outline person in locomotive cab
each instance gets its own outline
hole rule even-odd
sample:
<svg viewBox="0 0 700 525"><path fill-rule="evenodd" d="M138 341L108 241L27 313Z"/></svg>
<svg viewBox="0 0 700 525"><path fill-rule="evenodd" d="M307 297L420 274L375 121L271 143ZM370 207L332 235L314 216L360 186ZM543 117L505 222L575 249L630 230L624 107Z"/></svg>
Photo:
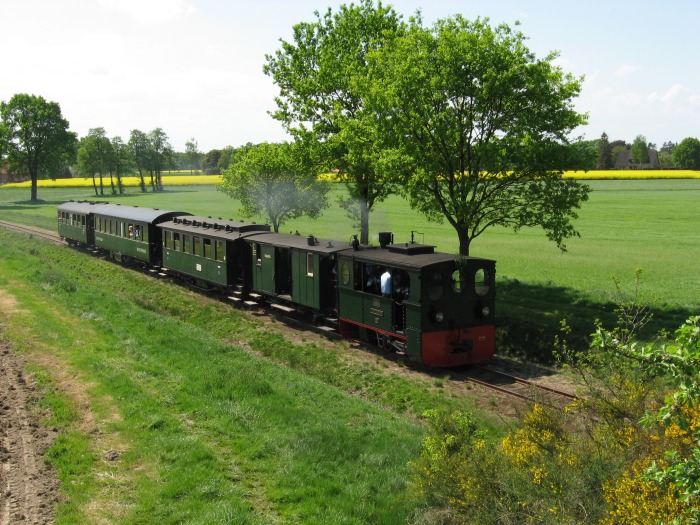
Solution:
<svg viewBox="0 0 700 525"><path fill-rule="evenodd" d="M380 280L381 290L382 296L387 297L391 297L391 274L388 267L381 276Z"/></svg>

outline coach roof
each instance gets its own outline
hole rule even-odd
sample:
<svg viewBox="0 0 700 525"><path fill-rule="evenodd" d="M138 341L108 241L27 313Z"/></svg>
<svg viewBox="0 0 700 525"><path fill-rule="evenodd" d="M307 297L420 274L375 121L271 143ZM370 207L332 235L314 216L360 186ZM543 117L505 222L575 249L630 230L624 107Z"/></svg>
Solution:
<svg viewBox="0 0 700 525"><path fill-rule="evenodd" d="M94 207L94 214L118 219L155 224L165 221L177 216L186 216L191 214L186 212L162 210L157 208L146 208L135 206L125 206L118 204L101 204Z"/></svg>
<svg viewBox="0 0 700 525"><path fill-rule="evenodd" d="M248 223L237 221L198 216L186 216L181 217L176 217L159 224L159 228L216 238L237 238L245 234L265 232L269 231L269 226L264 224Z"/></svg>
<svg viewBox="0 0 700 525"><path fill-rule="evenodd" d="M247 238L247 242L252 242L271 245L283 248L292 248L310 252L332 254L344 250L351 249L350 243L348 242L317 238L313 236L305 236L292 234L270 233L265 235L251 236Z"/></svg>
<svg viewBox="0 0 700 525"><path fill-rule="evenodd" d="M92 202L86 201L71 201L65 203L58 206L58 211L64 212L84 214L88 214L93 213L95 208L99 203Z"/></svg>

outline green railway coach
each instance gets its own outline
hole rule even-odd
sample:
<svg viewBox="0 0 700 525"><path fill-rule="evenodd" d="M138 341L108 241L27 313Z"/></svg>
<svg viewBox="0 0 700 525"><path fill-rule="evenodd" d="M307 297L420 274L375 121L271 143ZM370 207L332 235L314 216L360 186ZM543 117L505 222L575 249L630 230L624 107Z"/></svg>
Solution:
<svg viewBox="0 0 700 525"><path fill-rule="evenodd" d="M209 217L186 216L188 217L176 217L171 220L159 224L158 228L162 231L163 249L163 266L177 273L192 284L202 288L212 288L249 290L251 277L245 269L243 256L247 246L242 239L253 233L269 231L269 225L240 222L220 219L216 220Z"/></svg>
<svg viewBox="0 0 700 525"><path fill-rule="evenodd" d="M337 315L337 286L336 263L339 252L352 248L348 242L323 240L310 236L293 235L269 233L247 237L245 241L250 247L250 261L253 277L253 291L281 302L297 305L317 315L332 317Z"/></svg>
<svg viewBox="0 0 700 525"><path fill-rule="evenodd" d="M162 265L161 236L161 231L156 225L177 216L192 215L185 212L160 210L156 208L144 208L136 206L123 206L119 204L101 204L95 206L93 212L94 218L95 246L106 253L112 258L121 262L140 261L151 266L158 266Z"/></svg>
<svg viewBox="0 0 700 525"><path fill-rule="evenodd" d="M70 201L58 206L57 228L59 236L67 241L69 245L75 245L92 246L94 243L94 219L93 215L96 205L94 202L80 201Z"/></svg>

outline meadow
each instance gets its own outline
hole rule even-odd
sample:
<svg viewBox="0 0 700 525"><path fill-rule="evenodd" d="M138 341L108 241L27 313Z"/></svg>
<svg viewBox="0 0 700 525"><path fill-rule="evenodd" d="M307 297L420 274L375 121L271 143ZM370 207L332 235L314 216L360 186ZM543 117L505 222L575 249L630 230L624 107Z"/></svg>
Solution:
<svg viewBox="0 0 700 525"><path fill-rule="evenodd" d="M48 456L63 482L57 522L138 524L187 523L269 524L274 523L420 523L426 504L412 492L410 462L415 459L425 432L421 416L426 409L476 410L471 398L446 387L446 376L414 369L372 353L355 352L349 343L329 343L304 333L292 333L268 319L252 316L200 295L75 251L0 230L0 288L18 303L9 311L0 311L0 336L29 358L44 395L40 405L52 414L45 423L61 431ZM700 180L590 180L593 191L575 223L582 237L570 240L563 254L538 231L491 230L473 243L473 254L498 260L498 353L548 361L561 319L567 319L581 339L593 330L593 319L613 320L616 299L611 276L616 275L627 293L634 296L634 270L642 268L640 300L650 303L656 319L652 329L675 329L685 318L700 311L700 284L696 274L700 251ZM210 185L176 186L166 184L166 192L154 194L131 189L124 195L104 197L111 202L189 211L197 214L239 218L236 203ZM0 196L1 219L55 229L56 206L65 200L95 199L91 188L44 188L39 191L40 205L28 204L28 189L1 187ZM397 241L408 241L413 230L418 240L455 252L456 238L449 226L431 223L410 210L403 199L392 196L370 216L371 232L393 230ZM336 204L319 220L297 220L284 227L323 238L348 239L355 229ZM509 427L492 415L479 411L478 419L489 440L497 440ZM331 199L345 190L337 186Z"/></svg>
<svg viewBox="0 0 700 525"><path fill-rule="evenodd" d="M566 241L567 252L562 252L537 229L522 230L518 233L500 228L491 229L472 243L472 255L497 260L498 313L503 331L523 341L503 340L503 349L514 348L521 355L545 353L563 318L574 324L582 338L591 333L596 317L612 323L615 298L615 277L627 294L639 294L639 299L653 308L655 319L650 332L662 329L674 330L690 315L700 311L700 281L697 276L700 253L700 179L666 179L585 180L593 190L574 222L582 237ZM166 177L164 193L142 193L131 187L123 196L105 196L102 200L127 204L182 210L207 216L240 219L237 204L210 184L175 187ZM456 235L449 225L430 222L410 209L402 197L394 196L378 206L370 217L371 236L376 243L378 231L393 231L397 242L409 241L413 232L416 241L435 245L439 251L454 253L458 247ZM28 189L5 186L0 189L0 208L5 219L41 225L49 229L55 229L55 206L65 200L96 199L91 188L48 188L40 190L39 197L46 202L41 205L26 204ZM330 197L331 205L319 220L299 219L283 225L283 231L297 231L323 238L349 240L357 230L336 202L336 198L345 191L343 185L335 185ZM635 273L641 269L640 290L635 290ZM528 339L533 348L521 347Z"/></svg>

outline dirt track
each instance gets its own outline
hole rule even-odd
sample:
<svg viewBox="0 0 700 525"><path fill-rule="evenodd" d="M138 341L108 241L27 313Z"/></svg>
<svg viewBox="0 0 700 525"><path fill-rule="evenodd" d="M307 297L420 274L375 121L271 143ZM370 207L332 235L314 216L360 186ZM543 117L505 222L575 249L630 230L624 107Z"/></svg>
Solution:
<svg viewBox="0 0 700 525"><path fill-rule="evenodd" d="M54 470L44 462L44 455L56 435L54 430L39 425L39 421L42 416L35 402L37 398L36 387L30 377L25 374L25 363L21 356L12 350L7 342L0 341L0 525L21 524L53 524L58 487L58 482Z"/></svg>

